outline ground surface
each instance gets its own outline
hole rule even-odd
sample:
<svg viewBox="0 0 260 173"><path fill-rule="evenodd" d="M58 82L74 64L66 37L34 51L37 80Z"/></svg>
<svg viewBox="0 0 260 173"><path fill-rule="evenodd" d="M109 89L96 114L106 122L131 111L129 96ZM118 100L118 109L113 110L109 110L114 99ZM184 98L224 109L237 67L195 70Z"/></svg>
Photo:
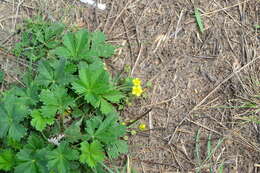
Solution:
<svg viewBox="0 0 260 173"><path fill-rule="evenodd" d="M131 151L128 156L131 166L139 172L147 173L168 172L194 172L201 166L201 172L210 172L210 167L215 173L222 164L225 172L260 172L260 127L255 123L244 123L243 118L246 110L225 108L238 104L234 99L243 98L258 94L260 90L256 87L251 87L259 80L260 37L253 25L260 23L260 1L256 0L231 0L123 0L102 0L108 6L105 11L97 10L78 1L66 0L24 0L1 0L0 5L0 46L8 47L13 44L16 40L12 33L21 23L23 19L43 12L46 18L56 21L60 21L70 25L79 25L90 30L101 30L106 33L110 42L121 46L114 57L106 63L111 67L119 71L129 66L131 75L142 79L143 83L152 82L152 86L146 89L146 97L139 99L121 115L126 119L133 119L147 110L153 108L151 112L140 121L147 124L150 129L129 138ZM1 69L7 72L6 83L16 81L19 76L19 67L25 65L25 61L16 59L0 51ZM205 33L200 33L194 18L194 8L200 8L205 26ZM223 139L223 141L207 160L207 142L210 135L213 148L217 145L218 141ZM200 145L201 161L194 155L196 146L195 137L199 129L201 136L197 141Z"/></svg>

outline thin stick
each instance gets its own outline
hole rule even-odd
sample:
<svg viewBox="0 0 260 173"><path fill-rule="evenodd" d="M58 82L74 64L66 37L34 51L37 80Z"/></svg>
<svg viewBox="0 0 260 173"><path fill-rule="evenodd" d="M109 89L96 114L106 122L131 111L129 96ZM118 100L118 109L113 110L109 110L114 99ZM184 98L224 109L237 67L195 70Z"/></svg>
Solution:
<svg viewBox="0 0 260 173"><path fill-rule="evenodd" d="M246 0L246 1L235 4L231 6L230 6L220 9L206 13L201 14L201 16L203 16L215 13L225 10L235 7L244 3L246 3L252 0Z"/></svg>
<svg viewBox="0 0 260 173"><path fill-rule="evenodd" d="M13 31L15 31L17 20L18 15L20 8L20 7L24 1L25 0L20 0L22 1L19 1L18 5L17 5L15 17L13 28Z"/></svg>
<svg viewBox="0 0 260 173"><path fill-rule="evenodd" d="M180 92L177 94L177 95L169 99L164 100L156 103L153 103L148 105L142 106L142 110L144 108L153 106L162 104L167 103L174 99L175 99L179 96Z"/></svg>
<svg viewBox="0 0 260 173"><path fill-rule="evenodd" d="M111 33L114 27L114 26L123 13L129 6L129 4L132 2L129 0L125 6L117 16L112 25L110 28L110 31L109 29L108 34Z"/></svg>
<svg viewBox="0 0 260 173"><path fill-rule="evenodd" d="M183 9L182 9L177 23L175 32L174 33L174 38L176 41L178 32L179 30L180 32L179 28L180 22L182 18L183 14Z"/></svg>
<svg viewBox="0 0 260 173"><path fill-rule="evenodd" d="M0 0L4 2L13 4L18 5L20 3L12 2L11 2L7 0ZM34 7L22 4L20 5L23 7L25 7L31 9L36 9Z"/></svg>
<svg viewBox="0 0 260 173"><path fill-rule="evenodd" d="M152 108L151 108L144 113L138 117L133 121L125 124L127 125L125 126L129 126L133 124L145 116L151 111L152 111Z"/></svg>
<svg viewBox="0 0 260 173"><path fill-rule="evenodd" d="M115 0L114 2L113 0L112 5L107 18L103 28L103 31L106 32L106 29L109 22L109 18L113 15L112 14L114 8Z"/></svg>
<svg viewBox="0 0 260 173"><path fill-rule="evenodd" d="M143 48L143 45L141 44L137 58L131 72L131 76L133 76L133 74L138 62L139 62L139 58L140 59Z"/></svg>

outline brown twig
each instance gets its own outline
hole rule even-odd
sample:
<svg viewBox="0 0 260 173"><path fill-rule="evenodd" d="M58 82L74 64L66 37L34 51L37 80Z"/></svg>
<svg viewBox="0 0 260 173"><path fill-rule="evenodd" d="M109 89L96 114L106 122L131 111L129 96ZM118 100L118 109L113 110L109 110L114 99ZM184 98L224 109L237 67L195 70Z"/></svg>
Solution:
<svg viewBox="0 0 260 173"><path fill-rule="evenodd" d="M134 120L130 122L126 123L126 126L129 126L133 124L144 117L145 116L151 111L152 111L152 108L151 108L144 113L138 117Z"/></svg>

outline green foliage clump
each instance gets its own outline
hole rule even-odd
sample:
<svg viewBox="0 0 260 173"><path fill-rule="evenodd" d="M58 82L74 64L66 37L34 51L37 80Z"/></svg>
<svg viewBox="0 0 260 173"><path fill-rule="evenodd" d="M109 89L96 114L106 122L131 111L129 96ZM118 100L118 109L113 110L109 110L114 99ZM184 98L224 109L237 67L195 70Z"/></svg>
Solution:
<svg viewBox="0 0 260 173"><path fill-rule="evenodd" d="M56 23L50 23L38 18L36 21L28 20L25 25L25 31L22 35L21 41L15 45L14 51L17 56L21 56L26 58L35 64L33 68L32 65L21 81L22 85L17 85L4 92L0 98L0 170L17 173L47 173L45 172L58 173L101 172L103 168L107 169L104 163L105 160L117 158L128 151L127 143L121 139L126 134L126 126L122 125L118 122L119 118L117 111L119 103L126 98L113 81L110 75L103 65L102 58L107 58L113 55L115 47L105 42L106 38L102 32L96 32L92 33L84 29L76 32L66 32L64 25ZM32 70L35 66L36 71Z"/></svg>
<svg viewBox="0 0 260 173"><path fill-rule="evenodd" d="M31 61L36 61L47 56L49 51L52 49L56 48L61 42L61 35L66 27L63 24L59 23L53 23L45 21L42 17L38 17L33 20L31 19L26 20L25 23L24 28L20 29L22 33L20 42L17 43L13 51L16 56L22 56L27 58Z"/></svg>

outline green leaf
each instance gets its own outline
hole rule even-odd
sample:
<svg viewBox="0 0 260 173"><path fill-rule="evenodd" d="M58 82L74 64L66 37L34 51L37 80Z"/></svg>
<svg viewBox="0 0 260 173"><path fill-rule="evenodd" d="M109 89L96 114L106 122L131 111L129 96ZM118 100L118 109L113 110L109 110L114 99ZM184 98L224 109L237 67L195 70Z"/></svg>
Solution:
<svg viewBox="0 0 260 173"><path fill-rule="evenodd" d="M89 33L87 30L84 29L80 30L75 33L67 33L63 38L63 47L59 47L54 50L53 53L59 56L69 58L75 60L85 60L89 63L100 61L99 57L102 57L107 58L113 55L115 50L115 47L109 44L105 43L106 37L105 39L105 35L101 32L99 32Z"/></svg>
<svg viewBox="0 0 260 173"><path fill-rule="evenodd" d="M46 87L50 86L61 85L63 86L68 84L72 81L74 77L72 74L72 72L67 70L70 65L70 63L64 59L59 59L61 60L47 61L41 61L38 67L38 72L39 72L36 78L36 80L38 84Z"/></svg>
<svg viewBox="0 0 260 173"><path fill-rule="evenodd" d="M0 153L0 170L9 171L14 167L15 163L15 155L13 151L8 149L4 150Z"/></svg>
<svg viewBox="0 0 260 173"><path fill-rule="evenodd" d="M105 120L101 121L103 120L99 117L95 117L91 119L86 121L86 125L87 139L97 140L106 144L109 144L117 140L118 140L118 138L123 136L124 135L126 131L125 126L121 125L120 126L117 122L118 119L117 116L110 114L112 115L107 116Z"/></svg>
<svg viewBox="0 0 260 173"><path fill-rule="evenodd" d="M90 52L97 57L102 57L106 58L110 57L114 54L115 48L115 47L109 44L106 44L105 41L106 39L104 33L97 31L99 32L96 32L92 33L91 43L91 47Z"/></svg>
<svg viewBox="0 0 260 173"><path fill-rule="evenodd" d="M0 71L0 83L2 83L4 79L4 72Z"/></svg>
<svg viewBox="0 0 260 173"><path fill-rule="evenodd" d="M56 55L62 57L66 57L64 58L68 57L71 57L72 56L70 52L67 48L63 47L58 47L51 52Z"/></svg>
<svg viewBox="0 0 260 173"><path fill-rule="evenodd" d="M29 106L35 106L39 101L39 96L38 98L39 92L38 94L39 90L39 89L34 82L32 82L27 86L25 87L27 88L17 88L19 87L14 88L14 92L15 96L18 96L20 101L21 102L26 105Z"/></svg>
<svg viewBox="0 0 260 173"><path fill-rule="evenodd" d="M77 51L77 56L81 57L79 58L84 58L86 53L88 52L89 48L88 49L89 44L88 42L89 34L87 30L83 29L84 30L79 30L79 31L75 33L75 44L76 42L75 49L76 53Z"/></svg>
<svg viewBox="0 0 260 173"><path fill-rule="evenodd" d="M23 144L19 141L15 140L12 138L8 137L5 141L5 142L7 146L12 148L16 150L20 150L23 146Z"/></svg>
<svg viewBox="0 0 260 173"><path fill-rule="evenodd" d="M75 47L76 43L75 40L73 33L67 33L63 38L63 43L72 56L73 58L77 58L76 55L77 57L77 53Z"/></svg>
<svg viewBox="0 0 260 173"><path fill-rule="evenodd" d="M109 101L111 101L113 103L119 103L122 98L124 98L124 96L120 91L116 90L111 90L108 92L103 94L102 96Z"/></svg>
<svg viewBox="0 0 260 173"><path fill-rule="evenodd" d="M45 144L43 140L40 136L34 135L33 135L29 136L29 137L26 145L24 145L24 149L27 149L33 152L37 152L35 151L40 150L45 147Z"/></svg>
<svg viewBox="0 0 260 173"><path fill-rule="evenodd" d="M52 25L45 29L44 33L45 35L45 39L44 37L45 42L46 42L50 41L53 37L58 36L62 33L65 27L63 24L59 23L53 23Z"/></svg>
<svg viewBox="0 0 260 173"><path fill-rule="evenodd" d="M36 135L33 135L29 136L27 143L21 151L16 154L17 158L17 162L14 173L44 173L48 172L47 167L46 155L50 152L48 148L42 148L46 146L46 145L41 137Z"/></svg>
<svg viewBox="0 0 260 173"><path fill-rule="evenodd" d="M54 122L54 118L47 118L42 116L40 111L39 110L35 110L31 113L32 121L31 119L31 124L35 129L39 131L43 131L47 125L48 123L48 125L52 125Z"/></svg>
<svg viewBox="0 0 260 173"><path fill-rule="evenodd" d="M115 112L115 108L108 102L104 99L101 99L100 105L100 109L102 113L107 114L112 113L110 112Z"/></svg>
<svg viewBox="0 0 260 173"><path fill-rule="evenodd" d="M73 98L70 97L67 93L67 89L66 89L62 87L58 87L52 90L47 89L42 91L40 95L40 99L43 103L44 104L41 109L41 110L43 117L52 118L54 118L55 114L58 113L62 114L69 108L74 106L75 104Z"/></svg>
<svg viewBox="0 0 260 173"><path fill-rule="evenodd" d="M72 168L72 164L71 161L80 159L79 158L79 154L77 150L75 150L71 149L67 143L62 143L57 147L59 148L55 149L52 151L47 155L48 163L48 168L51 170L55 170L60 173L70 173L70 169Z"/></svg>
<svg viewBox="0 0 260 173"><path fill-rule="evenodd" d="M92 168L94 168L97 164L98 163L103 161L105 157L105 155L103 151L102 146L98 141L94 141L90 144L87 142L83 142L82 141L80 151L81 149L80 161L81 163L85 163Z"/></svg>
<svg viewBox="0 0 260 173"><path fill-rule="evenodd" d="M17 153L18 163L15 169L14 173L44 173L48 172L46 165L47 165L46 161L45 160L45 155L49 152L45 149L37 150L38 151L34 152L28 149L22 149L21 151Z"/></svg>
<svg viewBox="0 0 260 173"><path fill-rule="evenodd" d="M54 83L55 79L54 73L53 70L48 62L49 61L42 61L39 63L38 70L39 74L38 75L36 78L37 81L40 85L47 86L51 83Z"/></svg>
<svg viewBox="0 0 260 173"><path fill-rule="evenodd" d="M82 123L82 119L83 121L82 117L79 121L75 122L67 128L66 128L65 132L66 138L68 142L76 142L81 139L83 135L82 136L80 129L81 131L80 127Z"/></svg>
<svg viewBox="0 0 260 173"><path fill-rule="evenodd" d="M54 50L53 53L59 56L69 58L76 60L85 59L87 54L89 51L88 35L88 31L86 30L81 30L75 33L67 33L63 38L63 43L64 47L59 47Z"/></svg>
<svg viewBox="0 0 260 173"><path fill-rule="evenodd" d="M119 91L115 90L109 80L109 76L108 72L104 70L102 64L98 64L97 63L86 66L82 66L82 64L79 71L79 77L80 79L71 84L73 85L73 89L79 94L83 94L86 101L96 108L100 108L102 112L102 113L107 114L115 111L114 106L107 101L109 101L113 103L118 103L121 98L125 97Z"/></svg>
<svg viewBox="0 0 260 173"><path fill-rule="evenodd" d="M24 119L28 112L27 107L26 107L18 102L16 101L20 100L16 97L14 96L8 96L4 99L4 103L0 103L0 138L6 137L8 134L8 137L10 137L16 140L20 140L26 133L26 128L22 127L24 126L20 124Z"/></svg>
<svg viewBox="0 0 260 173"><path fill-rule="evenodd" d="M201 14L198 8L195 8L195 18L199 28L202 34L204 31L204 27L203 22L201 16Z"/></svg>
<svg viewBox="0 0 260 173"><path fill-rule="evenodd" d="M36 34L36 39L40 42L44 44L45 43L44 36L42 30L37 30L35 34Z"/></svg>
<svg viewBox="0 0 260 173"><path fill-rule="evenodd" d="M260 25L255 25L256 30L257 29L260 29Z"/></svg>
<svg viewBox="0 0 260 173"><path fill-rule="evenodd" d="M55 41L48 41L46 45L46 47L50 48L48 49L53 49L57 47L60 43L61 42Z"/></svg>
<svg viewBox="0 0 260 173"><path fill-rule="evenodd" d="M109 157L115 159L113 158L117 158L117 157L121 155L119 154L124 154L128 152L128 146L126 141L121 140L117 140L112 143L108 145L107 144L107 148L106 150Z"/></svg>
<svg viewBox="0 0 260 173"><path fill-rule="evenodd" d="M15 55L25 57L33 61L36 61L42 58L46 58L48 55L49 50L54 48L58 46L60 43L61 36L65 26L59 23L53 23L47 22L42 19L41 20L41 21L37 19L37 20L33 19L33 20L25 22L25 26L23 27L23 31L21 35L21 41L15 45L15 47L13 51Z"/></svg>

